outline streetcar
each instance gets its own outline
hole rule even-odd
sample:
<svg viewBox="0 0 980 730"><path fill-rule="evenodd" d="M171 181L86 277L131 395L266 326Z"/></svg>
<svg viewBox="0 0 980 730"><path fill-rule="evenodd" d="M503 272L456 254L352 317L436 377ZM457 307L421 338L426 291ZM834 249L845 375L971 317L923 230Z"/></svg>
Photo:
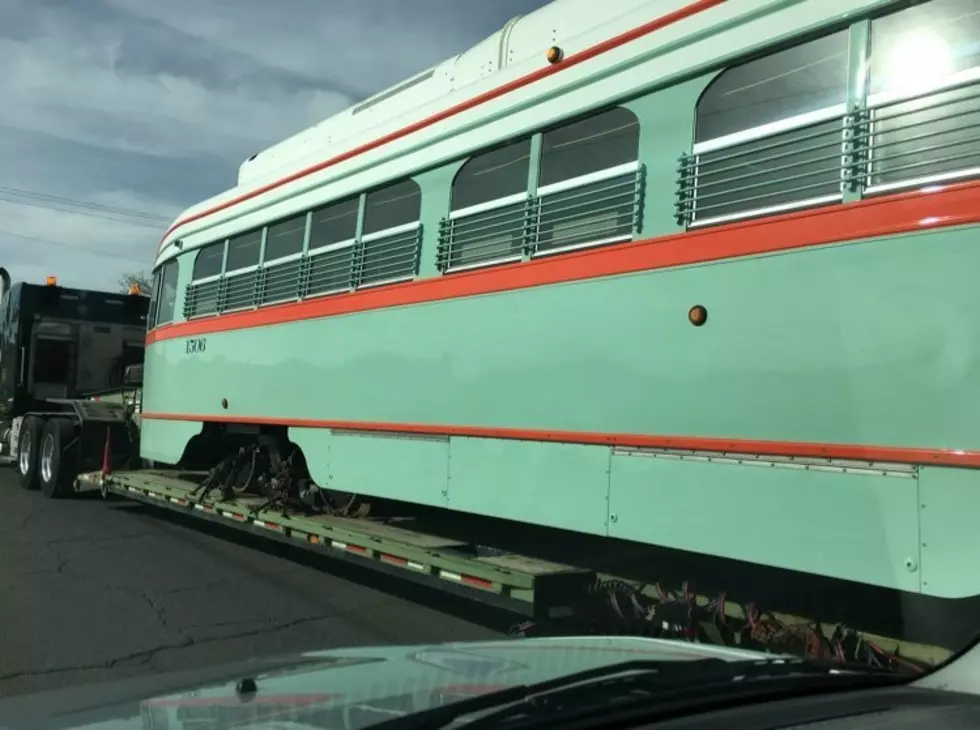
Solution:
<svg viewBox="0 0 980 730"><path fill-rule="evenodd" d="M980 287L975 285L980 217L980 4L975 0L886 1L556 0L461 53L247 159L233 188L185 211L164 236L157 254L143 377L140 454L148 463L210 467L258 443L276 465L299 454L315 488L618 540L934 598L955 599L980 595L980 545L972 518L980 506Z"/></svg>

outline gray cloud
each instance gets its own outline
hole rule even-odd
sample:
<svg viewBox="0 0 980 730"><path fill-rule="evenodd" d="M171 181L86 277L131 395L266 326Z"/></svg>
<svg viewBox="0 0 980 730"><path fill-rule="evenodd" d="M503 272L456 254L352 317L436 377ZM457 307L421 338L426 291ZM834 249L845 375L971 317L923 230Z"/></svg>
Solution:
<svg viewBox="0 0 980 730"><path fill-rule="evenodd" d="M20 189L173 218L181 209L233 185L238 166L249 155L480 41L514 16L540 7L546 0L496 0L487 4L466 0L283 0L273 3L256 0L83 0L5 0L0 6L0 172L0 189ZM0 193L0 261L19 279L38 280L52 273L71 286L112 287L123 272L150 266L156 243L166 227L93 217L101 208L81 208L82 215L36 207L37 200Z"/></svg>

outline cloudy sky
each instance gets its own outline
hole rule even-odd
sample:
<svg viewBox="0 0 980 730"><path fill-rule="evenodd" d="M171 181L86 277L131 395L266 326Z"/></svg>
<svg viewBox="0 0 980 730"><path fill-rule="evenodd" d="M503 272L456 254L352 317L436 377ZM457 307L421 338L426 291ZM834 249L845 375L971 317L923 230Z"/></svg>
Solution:
<svg viewBox="0 0 980 730"><path fill-rule="evenodd" d="M172 219L187 206L233 186L239 164L249 155L480 41L513 17L541 7L547 0L111 0L0 0L0 262L15 279L39 282L52 273L65 285L92 288L118 288L118 279L128 272L150 269L156 244Z"/></svg>

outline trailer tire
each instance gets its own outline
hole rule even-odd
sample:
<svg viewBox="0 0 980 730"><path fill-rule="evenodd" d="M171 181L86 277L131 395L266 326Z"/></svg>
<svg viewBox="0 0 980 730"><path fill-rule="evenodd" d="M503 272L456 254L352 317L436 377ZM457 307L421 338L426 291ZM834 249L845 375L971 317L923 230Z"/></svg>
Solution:
<svg viewBox="0 0 980 730"><path fill-rule="evenodd" d="M17 463L18 481L21 488L30 491L37 490L39 486L38 471L38 457L41 435L45 425L43 420L36 416L28 415L23 419L19 436L17 451Z"/></svg>
<svg viewBox="0 0 980 730"><path fill-rule="evenodd" d="M77 470L77 441L74 437L74 423L68 419L60 418L52 418L48 422L41 436L37 470L42 494L50 499L58 499L70 496L73 492L73 485Z"/></svg>

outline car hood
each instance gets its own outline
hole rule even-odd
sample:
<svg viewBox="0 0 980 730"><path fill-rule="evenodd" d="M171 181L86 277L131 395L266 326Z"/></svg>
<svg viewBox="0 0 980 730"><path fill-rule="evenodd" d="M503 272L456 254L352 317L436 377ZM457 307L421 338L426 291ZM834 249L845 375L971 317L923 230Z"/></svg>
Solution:
<svg viewBox="0 0 980 730"><path fill-rule="evenodd" d="M297 730L304 728L337 728L356 730L398 715L407 714L510 686L534 683L578 671L637 659L683 661L710 658L733 660L760 658L761 654L743 650L640 637L563 637L409 646L389 646L319 651L251 661L199 671L141 677L136 679L0 700L0 729L43 728L84 728L88 730L204 730L219 726ZM239 692L253 682L254 692Z"/></svg>

